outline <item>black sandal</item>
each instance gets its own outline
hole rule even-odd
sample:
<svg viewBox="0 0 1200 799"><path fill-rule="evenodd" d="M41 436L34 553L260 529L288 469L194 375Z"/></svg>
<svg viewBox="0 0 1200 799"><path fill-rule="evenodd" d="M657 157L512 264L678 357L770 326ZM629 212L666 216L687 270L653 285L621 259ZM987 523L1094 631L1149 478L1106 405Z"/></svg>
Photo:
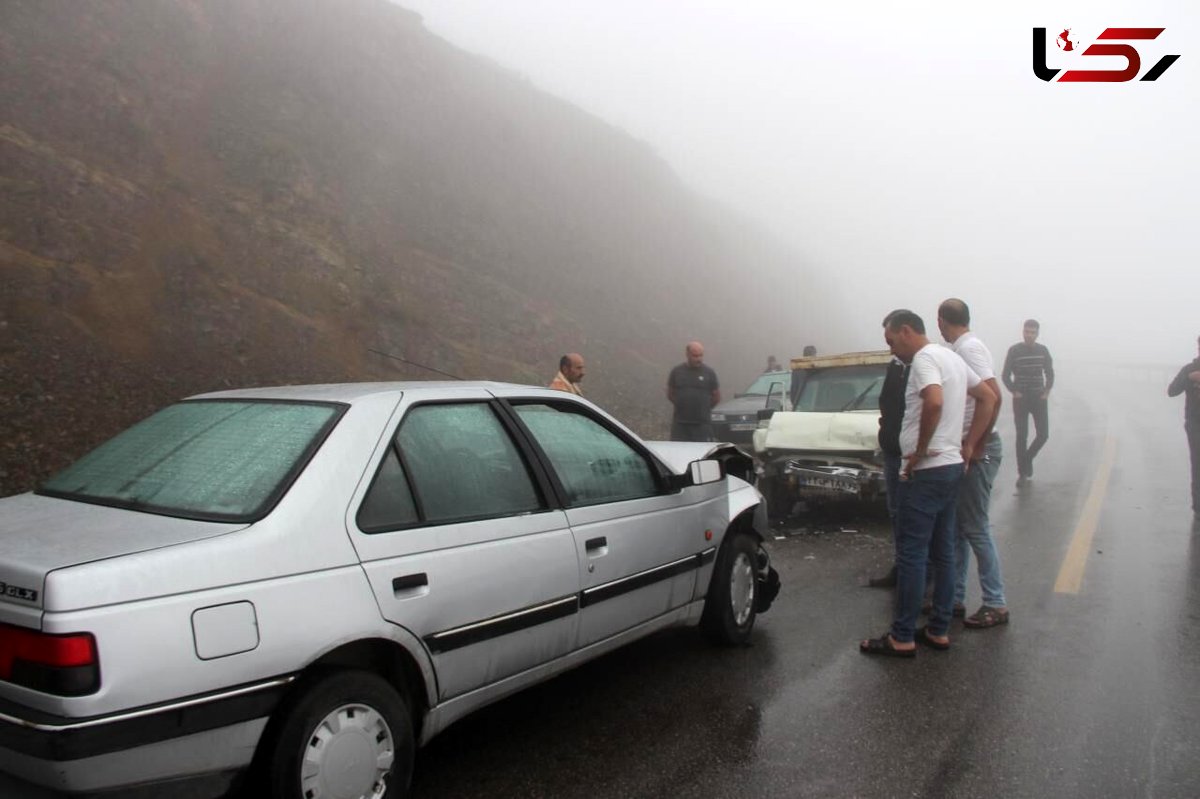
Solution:
<svg viewBox="0 0 1200 799"><path fill-rule="evenodd" d="M877 655L904 658L913 658L916 654L916 648L908 649L896 649L892 644L890 634L886 633L878 638L868 639L860 643L860 652L864 654Z"/></svg>

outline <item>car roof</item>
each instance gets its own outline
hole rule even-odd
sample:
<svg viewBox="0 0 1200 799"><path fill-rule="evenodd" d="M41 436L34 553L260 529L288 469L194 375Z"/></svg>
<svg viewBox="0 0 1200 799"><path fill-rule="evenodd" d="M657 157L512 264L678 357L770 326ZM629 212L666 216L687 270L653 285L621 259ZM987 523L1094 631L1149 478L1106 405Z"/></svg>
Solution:
<svg viewBox="0 0 1200 799"><path fill-rule="evenodd" d="M314 401L351 403L373 396L414 391L433 394L471 389L495 390L516 388L543 389L539 386L524 386L517 384L488 381L405 381L399 382L347 383L245 388L211 392L190 396L188 400L209 399L270 399L296 401Z"/></svg>

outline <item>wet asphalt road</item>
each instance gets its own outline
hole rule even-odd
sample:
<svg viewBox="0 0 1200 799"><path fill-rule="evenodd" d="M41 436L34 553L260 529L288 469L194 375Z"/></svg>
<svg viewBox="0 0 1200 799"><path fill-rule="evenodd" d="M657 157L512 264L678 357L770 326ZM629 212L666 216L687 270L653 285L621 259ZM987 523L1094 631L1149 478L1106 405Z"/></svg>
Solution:
<svg viewBox="0 0 1200 799"><path fill-rule="evenodd" d="M772 611L760 618L751 647L714 650L689 629L664 632L499 703L451 727L419 754L413 795L421 799L491 797L1080 797L1200 797L1200 532L1194 531L1187 496L1187 457L1179 406L1156 380L1087 394L1058 390L1051 403L1052 440L1037 461L1035 482L1018 492L1014 487L1011 416L1004 411L1000 428L1006 447L991 510L1013 617L1010 625L980 632L952 627L953 648L948 654L923 649L914 661L867 658L857 652L857 640L887 629L891 593L863 587L867 578L890 565L890 540L879 522L854 521L790 524L769 545L785 586ZM1095 495L1099 514L1078 593L1057 593L1054 587L1097 480L1111 463L1106 493ZM0 780L0 796L36 799L49 795ZM968 607L978 606L978 587L973 575ZM1115 458L1104 457L1110 437Z"/></svg>

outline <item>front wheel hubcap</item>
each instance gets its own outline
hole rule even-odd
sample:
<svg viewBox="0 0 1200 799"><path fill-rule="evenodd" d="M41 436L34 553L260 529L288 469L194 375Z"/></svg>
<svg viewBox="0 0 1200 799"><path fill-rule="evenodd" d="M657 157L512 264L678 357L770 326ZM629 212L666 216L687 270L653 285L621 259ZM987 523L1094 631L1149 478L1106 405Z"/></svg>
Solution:
<svg viewBox="0 0 1200 799"><path fill-rule="evenodd" d="M306 799L382 799L387 789L386 779L391 770L395 755L394 739L389 726L381 714L366 705L348 704L340 707L326 715L313 729L306 742L301 777L302 796Z"/></svg>
<svg viewBox="0 0 1200 799"><path fill-rule="evenodd" d="M754 600L754 571L750 557L744 553L738 553L735 558L731 569L730 590L730 596L731 608L735 623L740 627L747 623L753 610Z"/></svg>

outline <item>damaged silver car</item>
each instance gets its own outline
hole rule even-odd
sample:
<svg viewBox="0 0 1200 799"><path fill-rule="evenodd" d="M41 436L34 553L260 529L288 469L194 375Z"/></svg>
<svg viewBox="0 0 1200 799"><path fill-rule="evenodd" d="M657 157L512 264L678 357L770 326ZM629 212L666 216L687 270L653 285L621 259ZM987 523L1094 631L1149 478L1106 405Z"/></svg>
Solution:
<svg viewBox="0 0 1200 799"><path fill-rule="evenodd" d="M767 528L763 498L750 483L750 459L728 444L646 442L589 401L545 388L466 382L357 384L237 390L199 396L174 404L103 444L33 492L0 500L0 770L62 791L87 792L243 771L254 797L405 797L416 748L468 713L645 635L672 625L696 625L717 644L743 644L780 586L762 544Z"/></svg>

